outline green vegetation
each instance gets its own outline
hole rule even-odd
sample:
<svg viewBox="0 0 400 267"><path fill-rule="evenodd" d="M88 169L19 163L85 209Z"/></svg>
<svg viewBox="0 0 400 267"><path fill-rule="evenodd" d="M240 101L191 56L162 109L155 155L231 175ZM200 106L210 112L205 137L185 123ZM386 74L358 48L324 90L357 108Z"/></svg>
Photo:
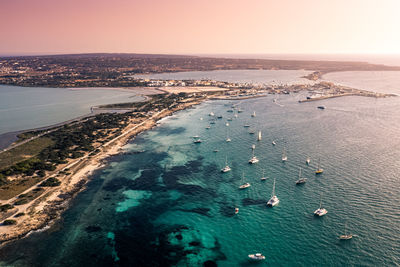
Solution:
<svg viewBox="0 0 400 267"><path fill-rule="evenodd" d="M17 224L17 221L15 220L9 219L4 221L3 222L4 227L5 226L9 225L13 225Z"/></svg>
<svg viewBox="0 0 400 267"><path fill-rule="evenodd" d="M61 183L57 178L51 177L49 178L40 184L41 187L52 187L59 186Z"/></svg>
<svg viewBox="0 0 400 267"><path fill-rule="evenodd" d="M14 206L9 204L3 204L5 205L0 205L0 212L5 212L9 210L10 209L14 208Z"/></svg>
<svg viewBox="0 0 400 267"><path fill-rule="evenodd" d="M59 127L39 138L26 143L9 151L0 154L0 199L8 199L17 195L24 191L28 188L42 181L40 187L55 186L60 185L61 181L54 177L50 178L43 182L43 179L49 171L54 171L59 164L66 164L69 159L74 159L79 158L85 155L94 155L100 151L97 146L105 143L119 135L128 124L133 120L140 121L144 118L164 109L168 109L188 99L185 93L167 95L161 94L152 96L152 98L145 102L125 103L120 105L129 105L135 108L132 112L120 113L104 113L78 121ZM14 205L21 205L31 201L32 198L20 197ZM20 138L29 138L41 132L36 131L26 133ZM70 173L66 169L55 176L59 178ZM17 177L15 179L7 179L11 176Z"/></svg>
<svg viewBox="0 0 400 267"><path fill-rule="evenodd" d="M21 194L19 195L17 200L12 204L16 205L21 205L26 204L35 199L39 196L40 196L44 189L40 188L36 188L32 190L25 194Z"/></svg>
<svg viewBox="0 0 400 267"><path fill-rule="evenodd" d="M7 181L7 183L1 186L0 187L0 199L4 200L12 198L41 181L42 178L41 178L37 176L32 176L34 177L27 177L21 180Z"/></svg>
<svg viewBox="0 0 400 267"><path fill-rule="evenodd" d="M31 141L14 148L6 152L0 153L0 165L2 169L3 169L16 164L30 157L38 155L41 151L47 147L51 146L54 142L50 138L46 137L41 137Z"/></svg>

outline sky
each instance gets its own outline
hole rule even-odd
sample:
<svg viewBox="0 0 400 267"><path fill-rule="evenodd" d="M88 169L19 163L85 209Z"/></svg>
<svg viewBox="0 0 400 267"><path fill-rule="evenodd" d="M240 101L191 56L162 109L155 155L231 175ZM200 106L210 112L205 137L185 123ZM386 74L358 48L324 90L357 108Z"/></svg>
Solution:
<svg viewBox="0 0 400 267"><path fill-rule="evenodd" d="M113 52L126 53L199 54L378 54L400 54L400 0L0 0L0 54L37 54Z"/></svg>

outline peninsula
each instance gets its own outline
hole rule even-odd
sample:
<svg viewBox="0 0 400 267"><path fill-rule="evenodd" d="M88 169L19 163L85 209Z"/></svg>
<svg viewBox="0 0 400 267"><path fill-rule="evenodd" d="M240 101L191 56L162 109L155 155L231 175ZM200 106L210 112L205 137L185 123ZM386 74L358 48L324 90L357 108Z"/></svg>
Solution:
<svg viewBox="0 0 400 267"><path fill-rule="evenodd" d="M68 203L79 191L83 190L91 172L101 166L106 158L120 152L124 144L139 133L155 126L158 120L175 112L198 104L207 99L225 99L234 100L265 96L269 94L287 94L306 91L310 94L302 102L312 101L334 97L353 95L372 97L387 97L392 95L375 93L343 86L328 82L316 82L311 84L277 85L228 82L209 80L176 80L170 81L133 78L133 74L141 73L199 70L237 69L302 69L317 70L307 79L318 80L320 73L347 70L400 70L400 67L394 67L357 62L299 61L208 58L188 56L146 55L128 54L89 54L87 55L72 55L0 58L0 84L27 86L69 87L73 88L86 87L115 87L136 90L151 88L162 92L147 97L144 102L124 103L95 107L99 114L83 118L43 130L29 131L20 134L18 142L0 152L0 245L26 235L33 230L42 228L53 221L68 207Z"/></svg>

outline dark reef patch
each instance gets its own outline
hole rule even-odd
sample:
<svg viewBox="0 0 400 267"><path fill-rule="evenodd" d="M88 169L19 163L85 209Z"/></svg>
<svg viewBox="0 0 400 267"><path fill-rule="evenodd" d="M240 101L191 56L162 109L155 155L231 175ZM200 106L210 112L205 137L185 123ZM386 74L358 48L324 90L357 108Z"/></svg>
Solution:
<svg viewBox="0 0 400 267"><path fill-rule="evenodd" d="M107 182L103 187L102 189L106 191L113 192L115 192L121 189L126 187L130 182L131 180L128 179L123 177L115 177Z"/></svg>
<svg viewBox="0 0 400 267"><path fill-rule="evenodd" d="M211 215L209 213L210 209L208 208L195 208L191 209L178 209L178 210L186 212L190 212L199 214L204 216L211 217Z"/></svg>
<svg viewBox="0 0 400 267"><path fill-rule="evenodd" d="M89 226L88 225L85 229L85 231L89 233L98 232L102 230L103 229L99 226L93 225Z"/></svg>
<svg viewBox="0 0 400 267"><path fill-rule="evenodd" d="M249 198L245 198L242 200L242 204L245 206L256 205L266 204L266 200L264 199L257 199L257 200Z"/></svg>

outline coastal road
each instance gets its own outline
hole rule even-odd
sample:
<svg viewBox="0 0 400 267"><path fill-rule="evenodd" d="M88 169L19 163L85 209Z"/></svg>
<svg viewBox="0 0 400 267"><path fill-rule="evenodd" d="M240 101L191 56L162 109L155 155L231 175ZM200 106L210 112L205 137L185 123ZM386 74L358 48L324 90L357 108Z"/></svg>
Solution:
<svg viewBox="0 0 400 267"><path fill-rule="evenodd" d="M103 149L107 146L133 131L134 130L143 125L149 121L155 118L163 112L164 112L168 109L164 109L154 114L149 118L129 129L120 135L116 137L104 144L98 147L98 149ZM80 158L75 161L68 164L58 171L52 175L50 176L53 176L59 174L59 172L64 171L71 168L87 159L90 155L90 153L89 153ZM43 180L30 187L18 195L24 194L25 194L38 187L43 181ZM2 205L6 204L10 204L18 199L18 196L9 199L1 202ZM30 203L32 203L35 199L26 204L27 205L21 205L19 210L17 211L21 213L21 210L26 210ZM45 193L52 190L54 188L49 188L43 193ZM39 195L36 199L42 196L43 194ZM42 135L45 134L44 132Z"/></svg>

